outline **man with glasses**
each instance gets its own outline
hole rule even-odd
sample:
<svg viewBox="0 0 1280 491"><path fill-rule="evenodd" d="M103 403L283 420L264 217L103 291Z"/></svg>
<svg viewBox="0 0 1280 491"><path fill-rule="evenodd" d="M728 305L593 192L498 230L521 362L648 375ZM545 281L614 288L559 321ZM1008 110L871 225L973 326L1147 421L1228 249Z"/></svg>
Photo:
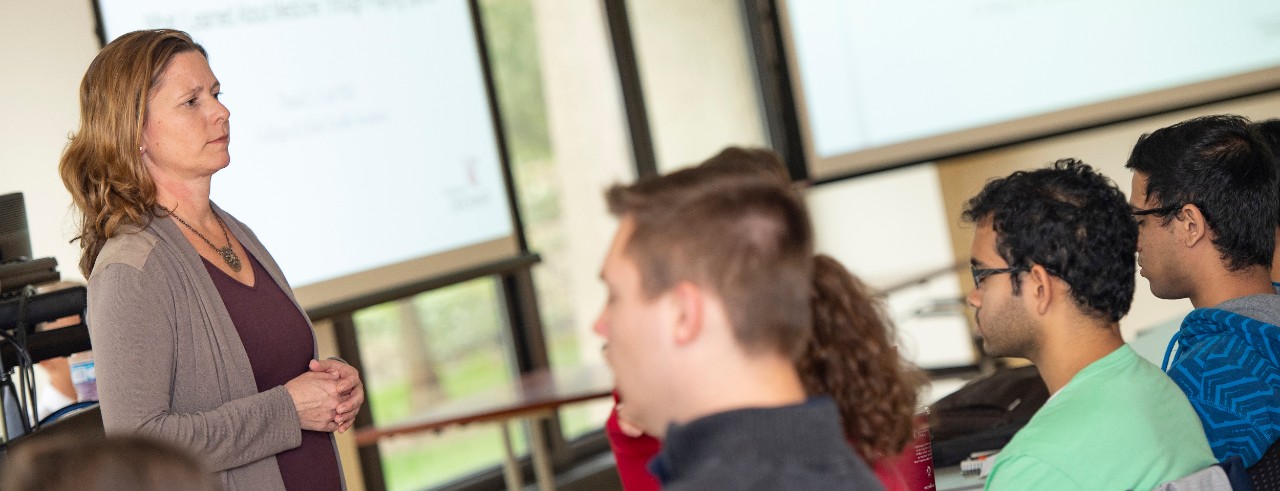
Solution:
<svg viewBox="0 0 1280 491"><path fill-rule="evenodd" d="M1222 461L1237 455L1250 467L1280 438L1280 314L1280 301L1269 278L1276 238L1278 191L1274 157L1246 118L1226 115L1194 118L1140 137L1125 167L1133 170L1130 204L1139 228L1138 264L1154 295L1166 299L1189 298L1195 309L1186 316L1164 355L1163 368L1185 393L1198 414L1215 456Z"/></svg>
<svg viewBox="0 0 1280 491"><path fill-rule="evenodd" d="M1138 356L1121 338L1118 321L1129 311L1135 285L1133 256L1138 234L1123 193L1109 180L1078 160L1064 159L1043 170L1020 171L988 183L979 194L968 201L961 219L976 225L970 260L975 287L968 297L987 354L1027 358L1036 365L1052 397L997 456L987 482L987 489L1046 490L1148 489L1213 465L1213 457L1190 404L1170 379L1155 366Z"/></svg>

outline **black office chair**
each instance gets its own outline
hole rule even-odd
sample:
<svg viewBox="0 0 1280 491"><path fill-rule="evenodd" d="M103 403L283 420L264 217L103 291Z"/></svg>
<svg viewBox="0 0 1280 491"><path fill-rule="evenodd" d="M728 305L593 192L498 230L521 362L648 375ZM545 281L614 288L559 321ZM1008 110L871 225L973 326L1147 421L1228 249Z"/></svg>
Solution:
<svg viewBox="0 0 1280 491"><path fill-rule="evenodd" d="M81 401L66 406L51 413L39 422L41 427L45 426L66 417L71 417L85 411L98 405L98 401Z"/></svg>
<svg viewBox="0 0 1280 491"><path fill-rule="evenodd" d="M1255 491L1269 491L1276 490L1280 491L1280 441L1273 444L1258 462L1246 470Z"/></svg>

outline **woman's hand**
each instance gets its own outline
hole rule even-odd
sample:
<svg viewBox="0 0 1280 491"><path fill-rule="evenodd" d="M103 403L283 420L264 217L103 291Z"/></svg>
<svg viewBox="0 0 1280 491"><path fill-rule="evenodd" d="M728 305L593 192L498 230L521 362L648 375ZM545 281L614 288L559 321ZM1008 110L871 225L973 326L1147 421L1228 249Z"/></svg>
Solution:
<svg viewBox="0 0 1280 491"><path fill-rule="evenodd" d="M340 360L332 359L325 360L312 360L309 365L309 369L314 373L327 373L337 377L340 400L334 418L338 433L343 433L350 429L365 399L362 382L356 369Z"/></svg>
<svg viewBox="0 0 1280 491"><path fill-rule="evenodd" d="M341 399L340 382L337 375L327 372L308 371L296 377L285 384L285 388L291 397L297 411L302 429L307 430L330 432L337 430L339 426L335 419Z"/></svg>

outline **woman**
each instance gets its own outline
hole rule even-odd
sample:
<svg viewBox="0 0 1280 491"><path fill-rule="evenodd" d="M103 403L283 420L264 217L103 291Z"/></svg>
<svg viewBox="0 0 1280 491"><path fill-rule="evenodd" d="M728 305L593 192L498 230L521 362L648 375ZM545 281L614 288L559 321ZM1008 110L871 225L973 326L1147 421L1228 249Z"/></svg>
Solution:
<svg viewBox="0 0 1280 491"><path fill-rule="evenodd" d="M893 326L883 311L882 303L873 297L866 286L830 256L818 255L814 258L813 305L814 336L796 365L807 391L813 395L826 395L834 399L840 411L846 438L860 456L870 464L887 490L905 490L913 476L902 476L895 463L912 439L919 388L928 380L920 370L902 361L893 343Z"/></svg>
<svg viewBox="0 0 1280 491"><path fill-rule="evenodd" d="M80 224L81 270L89 279L88 318L104 425L108 432L134 432L175 443L197 454L227 489L339 489L343 486L332 432L348 430L365 396L356 370L337 360L316 361L313 330L276 263L247 227L209 201L211 176L229 164L229 110L219 102L220 84L209 68L204 49L179 30L148 30L129 33L108 44L91 63L81 84L81 125L62 156L60 174L82 215Z"/></svg>

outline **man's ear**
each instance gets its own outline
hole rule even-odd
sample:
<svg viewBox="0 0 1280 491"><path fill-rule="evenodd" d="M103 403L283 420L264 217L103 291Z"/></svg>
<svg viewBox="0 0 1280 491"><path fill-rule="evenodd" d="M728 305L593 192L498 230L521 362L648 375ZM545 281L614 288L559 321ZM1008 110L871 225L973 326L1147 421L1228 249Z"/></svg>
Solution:
<svg viewBox="0 0 1280 491"><path fill-rule="evenodd" d="M682 346L688 344L697 339L703 328L705 294L699 286L689 281L680 281L668 292L674 325L673 333L676 346Z"/></svg>
<svg viewBox="0 0 1280 491"><path fill-rule="evenodd" d="M1022 285L1023 295L1027 296L1035 312L1041 315L1047 313L1049 308L1056 299L1055 297L1063 293L1061 288L1053 281L1053 276L1041 265L1035 263L1025 275Z"/></svg>
<svg viewBox="0 0 1280 491"><path fill-rule="evenodd" d="M1181 235L1180 237L1187 248L1193 247L1202 240L1207 238L1208 232L1207 223L1202 211L1197 205L1189 203L1183 206L1179 211L1175 221L1177 229Z"/></svg>

